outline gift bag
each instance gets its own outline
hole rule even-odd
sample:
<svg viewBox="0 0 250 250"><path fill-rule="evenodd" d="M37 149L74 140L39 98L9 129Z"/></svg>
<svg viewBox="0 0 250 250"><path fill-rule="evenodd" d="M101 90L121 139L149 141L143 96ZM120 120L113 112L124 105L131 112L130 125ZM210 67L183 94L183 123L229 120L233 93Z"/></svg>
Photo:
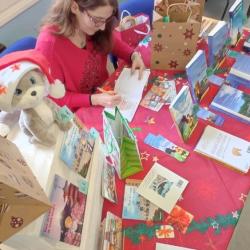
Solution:
<svg viewBox="0 0 250 250"><path fill-rule="evenodd" d="M156 7L154 13L153 29L151 47L151 69L170 70L185 70L186 65L196 52L197 42L200 31L201 24L199 21L201 13L200 4L193 2L189 4L189 2L163 5L161 1L161 8L159 12L159 3ZM198 7L200 11L197 11Z"/></svg>
<svg viewBox="0 0 250 250"><path fill-rule="evenodd" d="M3 138L0 135L0 243L4 241L27 225L49 209L51 207L48 199L29 167L26 163L19 150L16 145L8 140Z"/></svg>
<svg viewBox="0 0 250 250"><path fill-rule="evenodd" d="M121 39L127 43L130 47L135 48L138 44L150 31L151 30L150 25L150 20L148 15L141 13L134 16L131 16L129 12L127 11L123 11L121 15L121 20L119 25L116 31L120 33L120 35ZM124 17L124 13L128 14L128 15Z"/></svg>

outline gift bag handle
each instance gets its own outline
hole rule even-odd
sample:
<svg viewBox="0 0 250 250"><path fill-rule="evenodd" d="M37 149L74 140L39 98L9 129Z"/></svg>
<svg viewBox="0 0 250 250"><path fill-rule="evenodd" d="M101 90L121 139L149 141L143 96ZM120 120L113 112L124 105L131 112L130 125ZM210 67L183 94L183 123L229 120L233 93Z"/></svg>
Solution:
<svg viewBox="0 0 250 250"><path fill-rule="evenodd" d="M127 10L126 9L122 11L120 17L120 21L122 21L122 20L125 16L126 13L128 15L126 16L131 16L131 13Z"/></svg>
<svg viewBox="0 0 250 250"><path fill-rule="evenodd" d="M119 25L122 31L124 29L125 25L127 22L131 22L131 23L133 27L136 23L136 21L135 17L131 16L125 16L127 17L123 17L121 20Z"/></svg>
<svg viewBox="0 0 250 250"><path fill-rule="evenodd" d="M192 10L189 4L185 3L174 3L176 4L172 4L168 6L167 11L167 16L169 16L169 10L173 7L178 6L176 7L180 6L184 6L186 7L186 11L189 9L190 12L188 18L187 17L187 22L191 20L190 19L192 15Z"/></svg>
<svg viewBox="0 0 250 250"><path fill-rule="evenodd" d="M146 24L147 30L146 32L141 31L136 29L134 29L134 32L141 35L148 35L151 29L149 24Z"/></svg>

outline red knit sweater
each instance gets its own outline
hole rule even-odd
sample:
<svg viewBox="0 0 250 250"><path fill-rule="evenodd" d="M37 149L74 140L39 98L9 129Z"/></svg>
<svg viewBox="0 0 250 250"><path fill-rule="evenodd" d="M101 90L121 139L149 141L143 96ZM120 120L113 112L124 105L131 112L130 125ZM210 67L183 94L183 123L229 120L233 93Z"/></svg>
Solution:
<svg viewBox="0 0 250 250"><path fill-rule="evenodd" d="M90 94L94 92L97 87L103 84L108 77L108 73L106 68L107 62L107 55L103 53L94 50L92 41L88 40L85 48L83 49L76 47L67 37L55 35L51 32L52 27L44 27L38 37L36 45L36 49L43 53L46 57L51 65L51 72L53 77L63 82L65 86L66 92L65 96L60 99L53 99L59 106L67 105L72 111L76 111L78 108L90 106ZM130 47L116 36L113 36L113 48L112 53L118 57L124 60L128 63L130 63L130 57L133 51Z"/></svg>

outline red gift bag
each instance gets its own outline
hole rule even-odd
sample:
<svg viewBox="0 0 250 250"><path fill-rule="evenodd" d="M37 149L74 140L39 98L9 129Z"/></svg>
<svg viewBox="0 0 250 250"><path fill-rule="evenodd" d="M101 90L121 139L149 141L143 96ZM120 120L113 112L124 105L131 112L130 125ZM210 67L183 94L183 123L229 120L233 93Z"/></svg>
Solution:
<svg viewBox="0 0 250 250"><path fill-rule="evenodd" d="M121 39L127 43L130 47L135 48L139 43L150 31L150 21L149 16L143 13L138 14L134 16L131 16L129 12L125 10L125 11L122 12L121 16L121 20L119 25L116 30L116 31L120 33L120 35ZM125 12L128 15L124 17Z"/></svg>

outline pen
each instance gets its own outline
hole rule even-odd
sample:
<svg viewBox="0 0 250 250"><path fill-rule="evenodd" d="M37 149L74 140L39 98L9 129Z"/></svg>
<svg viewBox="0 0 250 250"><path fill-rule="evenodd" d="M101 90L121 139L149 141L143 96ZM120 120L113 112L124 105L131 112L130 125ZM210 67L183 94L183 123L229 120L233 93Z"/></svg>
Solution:
<svg viewBox="0 0 250 250"><path fill-rule="evenodd" d="M96 89L102 93L110 94L111 95L115 95L115 92L112 90L106 90L100 87L96 87L98 88Z"/></svg>

